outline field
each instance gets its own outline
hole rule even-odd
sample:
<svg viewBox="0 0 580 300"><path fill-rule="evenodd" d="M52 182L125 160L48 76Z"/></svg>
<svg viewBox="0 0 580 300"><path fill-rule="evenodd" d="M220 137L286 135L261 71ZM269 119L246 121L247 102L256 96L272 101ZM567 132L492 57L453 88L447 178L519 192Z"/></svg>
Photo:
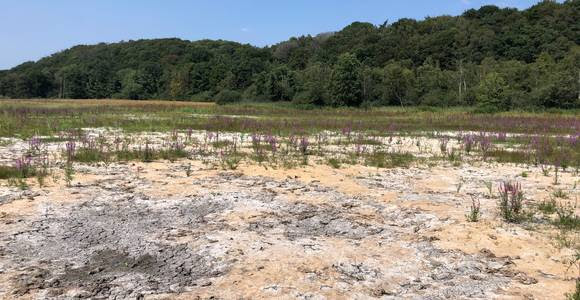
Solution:
<svg viewBox="0 0 580 300"><path fill-rule="evenodd" d="M580 179L580 119L577 112L474 114L462 109L376 108L371 109L299 108L281 103L216 106L210 103L107 100L0 100L0 298L44 298L231 299L292 298L305 299L432 298L560 299L578 293L580 273L580 209L577 205Z"/></svg>

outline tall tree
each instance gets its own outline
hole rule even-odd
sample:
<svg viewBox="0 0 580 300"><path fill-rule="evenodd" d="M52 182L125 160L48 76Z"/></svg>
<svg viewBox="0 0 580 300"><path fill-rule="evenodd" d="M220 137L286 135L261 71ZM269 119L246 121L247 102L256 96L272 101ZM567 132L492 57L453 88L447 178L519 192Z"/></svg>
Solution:
<svg viewBox="0 0 580 300"><path fill-rule="evenodd" d="M361 74L360 72L361 64L354 54L346 53L339 57L337 64L336 64L332 74L331 89L331 103L335 106L358 106L362 103L363 90L361 82Z"/></svg>

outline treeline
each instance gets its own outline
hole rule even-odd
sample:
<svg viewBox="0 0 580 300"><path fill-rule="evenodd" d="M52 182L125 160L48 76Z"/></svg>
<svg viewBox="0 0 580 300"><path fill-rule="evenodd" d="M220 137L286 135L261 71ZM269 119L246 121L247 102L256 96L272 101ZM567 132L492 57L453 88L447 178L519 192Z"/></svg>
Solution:
<svg viewBox="0 0 580 300"><path fill-rule="evenodd" d="M13 98L97 98L164 99L229 102L244 101L292 101L303 104L346 106L381 105L477 106L483 111L506 110L512 108L580 108L580 0L560 2L545 1L525 10L484 6L477 10L468 10L459 17L441 16L420 21L405 19L377 26L367 23L353 23L339 32L294 38L271 47L261 48L224 41L200 41L192 42L175 39L145 40L89 46L78 46L43 59L35 63L30 62L0 73L0 95Z"/></svg>

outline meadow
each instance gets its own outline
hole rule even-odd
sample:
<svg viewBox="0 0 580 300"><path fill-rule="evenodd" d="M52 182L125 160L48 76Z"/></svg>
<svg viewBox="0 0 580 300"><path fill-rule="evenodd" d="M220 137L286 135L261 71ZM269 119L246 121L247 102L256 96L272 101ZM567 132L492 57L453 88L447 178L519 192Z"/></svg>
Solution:
<svg viewBox="0 0 580 300"><path fill-rule="evenodd" d="M84 289L88 296L137 296L141 293L221 296L256 295L262 297L297 295L283 286L299 286L299 292L327 297L378 296L443 297L452 293L451 283L462 296L492 297L533 295L539 298L573 294L580 253L580 219L577 204L580 161L580 118L577 111L476 113L464 108L443 109L423 108L323 108L276 103L252 103L220 106L208 103L156 101L100 100L0 100L0 217L8 225L1 247L10 254L0 281L11 288L4 291L22 295L50 290L65 295L84 286L72 277L88 268L103 268L82 279L95 285ZM62 265L40 265L20 248L23 242L19 226L26 226L26 238L53 245L53 237L68 236L77 242L61 241L41 252L48 258L64 251L75 253L70 260L79 268L61 270ZM157 260L167 259L179 266L193 251L211 271L191 266L184 274L155 267ZM134 263L139 272L157 280L168 272L181 279L175 282L163 278L157 288L129 276L134 271L116 266L121 263ZM262 260L253 243L262 243L288 267L278 276L275 265ZM169 257L145 256L139 251L152 248L175 253ZM23 266L40 269L42 277L27 277L15 271ZM114 240L129 248L128 253L102 254L103 247L119 251L110 241ZM237 268L260 265L266 274L251 276ZM130 283L119 284L111 275L117 271L131 277ZM394 266L390 262L399 250L406 259L404 266ZM298 251L302 256L281 258L281 247ZM234 245L228 238L242 238L241 253L231 254ZM152 203L164 203L177 213L173 218ZM51 219L37 212L49 206L59 217ZM41 222L72 230L46 232ZM157 217L160 232L142 228ZM102 235L104 240L91 240L79 250L87 235ZM157 236L153 242L121 231ZM94 220L97 228L70 224ZM243 289L235 291L230 280L243 281ZM224 290L222 294L213 294L207 282ZM402 278L394 276L401 267L409 272ZM461 267L461 261L470 261L479 267ZM105 207L105 212L96 213L87 207ZM308 261L317 270L303 271ZM199 252L202 247L214 249L212 253ZM120 291L139 286L127 295ZM348 282L349 288L341 288L338 282ZM314 276L308 285L300 280ZM440 262L433 262L427 257L435 255ZM175 248L175 243L194 250ZM340 256L332 250L342 246ZM416 254L402 251L406 246ZM114 221L129 227L118 228ZM443 270L442 263L454 266ZM55 286L44 284L57 279ZM18 218L28 220L14 225ZM386 285L396 277L397 284ZM241 266L230 259L244 261ZM136 238L138 246L129 246ZM252 280L263 285L253 287Z"/></svg>

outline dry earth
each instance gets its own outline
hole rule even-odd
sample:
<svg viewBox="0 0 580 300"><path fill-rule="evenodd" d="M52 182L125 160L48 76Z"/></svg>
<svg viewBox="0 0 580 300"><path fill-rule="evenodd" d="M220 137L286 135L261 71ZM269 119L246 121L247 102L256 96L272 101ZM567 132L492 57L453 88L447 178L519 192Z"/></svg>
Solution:
<svg viewBox="0 0 580 300"><path fill-rule="evenodd" d="M390 169L380 169L362 166L344 166L339 170L312 161L310 166L287 170L244 163L235 171L221 171L193 159L191 177L185 176L184 161L98 165L76 165L77 174L71 187L50 181L47 187L39 188L30 180L31 190L23 191L4 185L0 188L0 297L6 299L59 299L82 298L107 299L361 299L375 298L476 299L559 299L572 290L579 270L566 265L573 254L571 249L558 247L556 240L557 230L546 224L521 225L506 224L497 216L496 199L490 198L483 182L516 179L522 183L529 204L547 199L553 190L552 178L543 176L538 169L475 162L456 167L446 164ZM465 217L472 195L482 200L483 220L478 223L468 223ZM579 194L572 187L579 177L564 172L559 188L567 188L572 202ZM13 157L15 148L5 146L2 159ZM459 193L456 185L464 181ZM530 177L519 176L524 170Z"/></svg>

